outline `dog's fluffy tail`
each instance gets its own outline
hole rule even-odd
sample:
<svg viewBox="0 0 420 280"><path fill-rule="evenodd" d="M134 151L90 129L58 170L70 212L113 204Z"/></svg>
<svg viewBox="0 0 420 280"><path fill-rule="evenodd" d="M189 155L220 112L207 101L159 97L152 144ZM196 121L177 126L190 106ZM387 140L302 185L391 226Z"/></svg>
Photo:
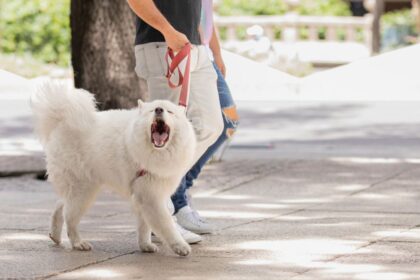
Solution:
<svg viewBox="0 0 420 280"><path fill-rule="evenodd" d="M41 84L36 91L31 97L30 101L31 107L35 117L35 127L42 143L46 143L52 131L60 124L64 124L67 129L75 131L86 131L90 129L95 121L96 104L93 94L81 89L76 89L62 82L55 82L50 80Z"/></svg>

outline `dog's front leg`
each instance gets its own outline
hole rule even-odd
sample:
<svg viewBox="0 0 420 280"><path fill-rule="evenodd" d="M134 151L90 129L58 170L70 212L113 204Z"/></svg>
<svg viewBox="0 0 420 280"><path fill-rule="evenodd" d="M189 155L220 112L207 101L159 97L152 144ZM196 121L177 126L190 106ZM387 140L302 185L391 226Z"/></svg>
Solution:
<svg viewBox="0 0 420 280"><path fill-rule="evenodd" d="M139 204L134 201L133 200L134 211L136 215L137 221L137 233L138 243L139 247L142 252L151 253L153 253L157 251L157 246L151 242L151 228L147 222L144 218L141 209L139 209L138 205Z"/></svg>
<svg viewBox="0 0 420 280"><path fill-rule="evenodd" d="M191 248L182 237L176 228L175 223L166 205L166 198L159 197L157 194L152 194L147 191L133 194L133 198L138 204L136 206L141 212L144 219L150 226L156 235L166 242L175 253L181 256L186 256L191 252Z"/></svg>

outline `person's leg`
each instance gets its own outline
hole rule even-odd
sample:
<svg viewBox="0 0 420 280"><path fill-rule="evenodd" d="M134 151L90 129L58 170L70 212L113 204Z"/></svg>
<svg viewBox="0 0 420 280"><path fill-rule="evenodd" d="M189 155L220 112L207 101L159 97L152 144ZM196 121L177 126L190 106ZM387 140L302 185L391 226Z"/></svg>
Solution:
<svg viewBox="0 0 420 280"><path fill-rule="evenodd" d="M223 143L233 135L236 130L238 123L238 116L236 112L236 107L229 88L222 74L215 63L212 64L215 69L217 74L217 85L220 104L223 113L224 129L222 133L214 144L210 146L200 159L195 164L189 171L183 179L174 195L171 197L175 208L175 214L182 208L188 204L186 191L193 185L193 181L199 176L201 169Z"/></svg>
<svg viewBox="0 0 420 280"><path fill-rule="evenodd" d="M204 220L200 218L197 212L188 206L188 201L187 190L193 185L193 181L197 178L205 164L212 156L223 144L226 140L230 139L236 130L239 120L231 93L227 84L222 74L214 63L214 67L218 75L217 83L220 105L223 113L224 127L223 133L219 137L215 143L207 149L205 153L188 172L181 182L181 183L174 195L171 197L175 208L175 213L179 223L184 227L196 233L208 233L212 231L211 226L207 224Z"/></svg>
<svg viewBox="0 0 420 280"><path fill-rule="evenodd" d="M195 160L191 167L198 161L212 144L213 145L222 133L224 128L223 117L220 108L220 104L217 87L217 74L204 46L200 46L197 48L198 52L198 59L195 72L194 70L191 74L190 100L187 113L192 122L197 134L198 146L196 153Z"/></svg>
<svg viewBox="0 0 420 280"><path fill-rule="evenodd" d="M193 185L193 181L197 178L200 173L202 168L205 164L213 155L223 144L224 142L232 137L236 130L238 125L239 119L234 101L231 92L225 79L215 63L213 62L214 67L218 76L217 81L217 85L221 109L222 109L224 125L224 129L222 133L214 144L208 148L206 152L199 160L190 170L187 174L185 180L187 189Z"/></svg>
<svg viewBox="0 0 420 280"><path fill-rule="evenodd" d="M188 189L186 182L186 175L182 178L181 182L176 191L172 196L171 199L174 207L174 211L173 214L176 214L179 210L180 209L186 206L187 206L188 202L187 195L187 187Z"/></svg>

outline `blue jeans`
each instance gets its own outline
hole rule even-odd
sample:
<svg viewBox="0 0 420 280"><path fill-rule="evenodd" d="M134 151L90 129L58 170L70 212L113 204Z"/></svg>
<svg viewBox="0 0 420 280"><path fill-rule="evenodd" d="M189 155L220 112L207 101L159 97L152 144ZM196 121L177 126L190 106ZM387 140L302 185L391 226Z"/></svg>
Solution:
<svg viewBox="0 0 420 280"><path fill-rule="evenodd" d="M188 201L186 192L193 185L193 181L197 178L206 162L208 161L217 150L227 139L231 137L236 130L238 123L238 117L235 104L228 86L222 74L215 63L213 61L213 64L218 76L217 81L217 85L221 109L223 113L224 131L213 145L209 147L205 153L202 156L183 178L178 188L171 198L175 209L175 214L180 209L189 204Z"/></svg>

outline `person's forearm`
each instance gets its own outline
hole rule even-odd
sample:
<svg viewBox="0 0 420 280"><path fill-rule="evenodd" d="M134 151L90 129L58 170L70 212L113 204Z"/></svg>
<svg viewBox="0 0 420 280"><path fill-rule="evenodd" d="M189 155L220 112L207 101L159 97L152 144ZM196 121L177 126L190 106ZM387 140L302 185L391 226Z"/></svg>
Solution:
<svg viewBox="0 0 420 280"><path fill-rule="evenodd" d="M151 26L160 32L164 37L168 47L177 52L190 42L187 37L183 34L179 32L172 26L158 9L152 0L127 0L128 3L133 11L143 20Z"/></svg>
<svg viewBox="0 0 420 280"><path fill-rule="evenodd" d="M165 35L175 30L172 26L162 14L158 9L152 0L127 0L128 4L135 13L138 16L148 24Z"/></svg>
<svg viewBox="0 0 420 280"><path fill-rule="evenodd" d="M218 37L217 29L213 26L213 33L209 43L209 46L214 56L222 55L221 54L221 49Z"/></svg>

